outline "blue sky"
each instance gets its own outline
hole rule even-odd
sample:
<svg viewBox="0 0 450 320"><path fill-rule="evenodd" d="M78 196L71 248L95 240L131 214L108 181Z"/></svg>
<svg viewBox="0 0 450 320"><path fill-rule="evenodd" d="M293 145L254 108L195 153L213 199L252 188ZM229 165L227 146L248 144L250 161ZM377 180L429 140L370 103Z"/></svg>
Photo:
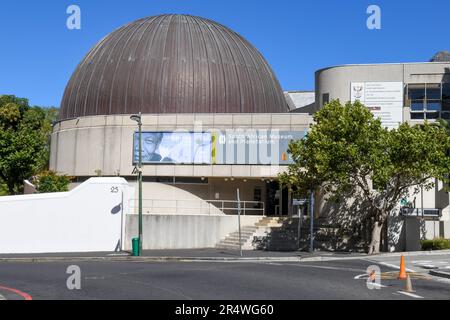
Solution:
<svg viewBox="0 0 450 320"><path fill-rule="evenodd" d="M241 34L257 47L270 63L285 90L314 90L314 72L320 68L339 64L405 62L428 61L436 51L450 50L450 38L448 34L448 15L450 11L450 0L411 1L405 0L314 0L225 0L39 0L2 0L0 6L0 94L11 94L29 98L32 105L59 106L66 85L74 69L91 47L105 35L124 24L142 17L168 13L185 13L206 17L221 23ZM380 5L382 12L382 30L369 30L366 26L366 8L372 4ZM66 29L67 7L73 3L81 7L82 30L70 30Z"/></svg>

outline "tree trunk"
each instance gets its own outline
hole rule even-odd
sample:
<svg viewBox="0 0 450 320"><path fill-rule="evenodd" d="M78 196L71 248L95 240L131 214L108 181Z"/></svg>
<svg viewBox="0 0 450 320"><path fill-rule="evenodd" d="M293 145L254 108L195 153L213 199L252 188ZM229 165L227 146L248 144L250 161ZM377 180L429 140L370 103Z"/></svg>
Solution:
<svg viewBox="0 0 450 320"><path fill-rule="evenodd" d="M371 241L368 252L369 255L378 254L380 251L380 246L381 232L384 224L376 220L372 228Z"/></svg>
<svg viewBox="0 0 450 320"><path fill-rule="evenodd" d="M8 189L9 195L13 195L15 194L14 185L15 184L7 183L7 187Z"/></svg>

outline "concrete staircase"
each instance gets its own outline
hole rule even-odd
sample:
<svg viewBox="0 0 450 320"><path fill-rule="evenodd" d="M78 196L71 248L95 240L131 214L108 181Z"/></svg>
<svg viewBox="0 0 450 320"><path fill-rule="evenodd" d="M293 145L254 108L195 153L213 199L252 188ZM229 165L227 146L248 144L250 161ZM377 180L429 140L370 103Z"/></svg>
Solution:
<svg viewBox="0 0 450 320"><path fill-rule="evenodd" d="M253 226L249 226L241 228L241 242L243 250L289 251L308 250L309 248L310 231L309 226L309 219L304 219L300 233L300 241L298 238L298 218L264 217ZM345 249L345 243L337 240L336 233L337 229L329 225L324 221L319 219L315 221L314 230L314 245L316 249L330 251L340 250ZM222 249L228 249L239 250L239 232L233 232L220 241L216 247Z"/></svg>
<svg viewBox="0 0 450 320"><path fill-rule="evenodd" d="M273 228L279 228L283 225L279 222L279 218L264 217L260 220L253 226L246 226L241 228L241 242L243 250L258 250L258 243L257 239L266 237L269 233L270 234ZM226 249L239 250L239 231L232 233L228 235L218 243L216 247L220 249Z"/></svg>

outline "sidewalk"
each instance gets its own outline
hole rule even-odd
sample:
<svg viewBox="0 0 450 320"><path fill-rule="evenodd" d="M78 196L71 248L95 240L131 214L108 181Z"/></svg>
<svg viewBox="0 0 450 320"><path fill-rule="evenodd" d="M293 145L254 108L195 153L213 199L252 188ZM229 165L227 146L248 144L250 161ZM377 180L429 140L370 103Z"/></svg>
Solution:
<svg viewBox="0 0 450 320"><path fill-rule="evenodd" d="M212 249L189 249L167 250L145 250L140 258L131 256L130 252L119 252L115 253L111 252L73 253L23 254L0 254L0 262L43 262L66 261L156 261L160 262L163 261L292 261L296 262L301 261L318 261L348 259L356 259L366 257L366 254L356 253L339 253L323 252L317 251L312 254L307 252L299 251L286 252L264 251L244 251L241 258L239 250Z"/></svg>
<svg viewBox="0 0 450 320"><path fill-rule="evenodd" d="M300 251L286 252L264 251L244 251L241 258L239 250L209 249L180 249L176 250L145 250L140 258L131 256L130 252L120 252L116 253L110 252L76 253L23 254L0 254L0 262L43 262L66 261L146 261L150 262L177 261L243 261L290 261L297 262L330 261L339 260L360 259L378 257L395 257L403 255L408 256L450 255L450 250L433 251L382 253L378 255L371 256L361 253L337 253L318 251L311 253Z"/></svg>

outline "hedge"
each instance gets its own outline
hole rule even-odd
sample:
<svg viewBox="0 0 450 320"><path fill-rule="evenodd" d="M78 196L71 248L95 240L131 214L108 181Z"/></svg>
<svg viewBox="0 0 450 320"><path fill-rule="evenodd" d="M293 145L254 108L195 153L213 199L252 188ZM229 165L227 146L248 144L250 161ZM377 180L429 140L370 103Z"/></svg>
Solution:
<svg viewBox="0 0 450 320"><path fill-rule="evenodd" d="M442 238L436 238L438 239L430 240L425 240L421 241L423 251L424 250L439 250L450 249L450 240Z"/></svg>

